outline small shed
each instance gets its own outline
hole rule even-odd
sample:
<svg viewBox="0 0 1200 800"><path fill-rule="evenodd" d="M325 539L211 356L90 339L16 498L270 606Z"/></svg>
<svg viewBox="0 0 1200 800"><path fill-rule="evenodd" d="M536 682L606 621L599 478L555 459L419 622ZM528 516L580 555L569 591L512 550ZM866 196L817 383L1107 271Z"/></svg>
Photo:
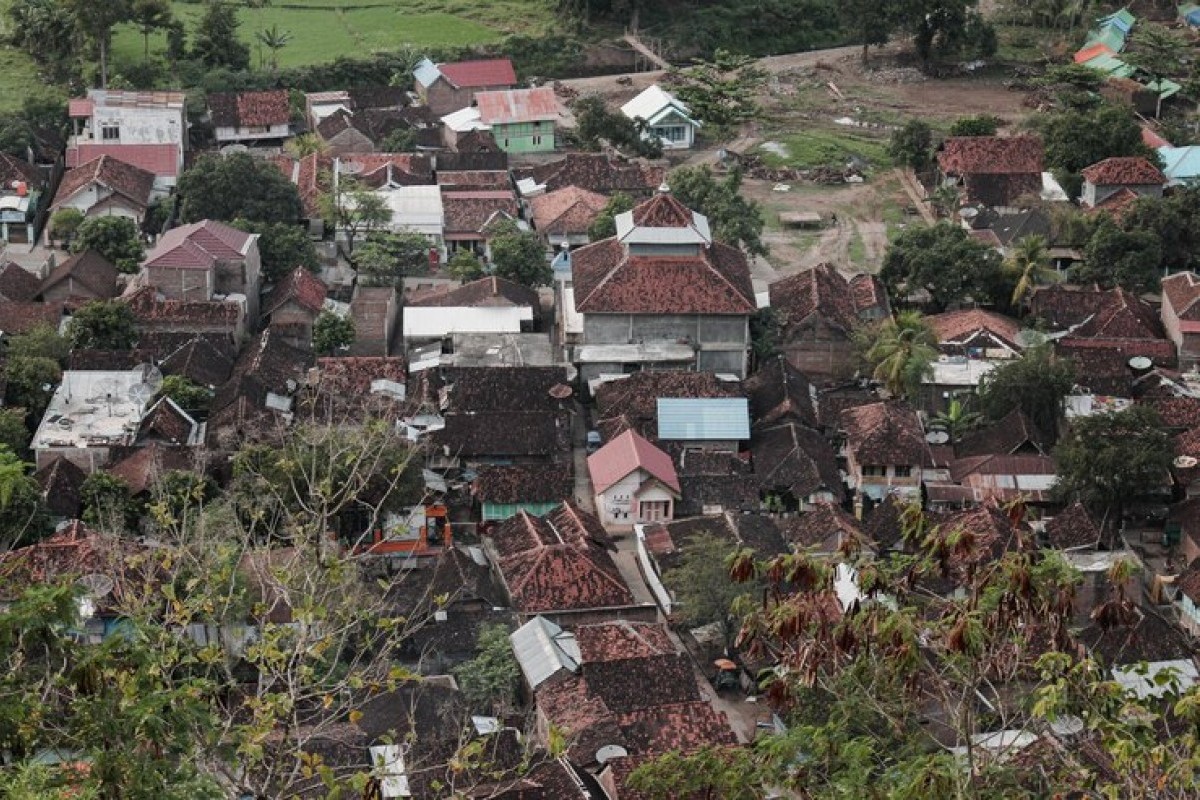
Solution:
<svg viewBox="0 0 1200 800"><path fill-rule="evenodd" d="M802 228L816 228L823 227L825 221L822 215L818 212L806 211L798 212L780 212L779 217L780 222L783 226Z"/></svg>

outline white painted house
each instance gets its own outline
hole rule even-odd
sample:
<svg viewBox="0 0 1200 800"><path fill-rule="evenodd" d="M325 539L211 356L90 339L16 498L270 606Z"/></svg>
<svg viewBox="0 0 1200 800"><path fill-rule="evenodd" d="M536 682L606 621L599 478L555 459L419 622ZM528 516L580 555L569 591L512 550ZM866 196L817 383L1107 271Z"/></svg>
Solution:
<svg viewBox="0 0 1200 800"><path fill-rule="evenodd" d="M214 129L214 136L219 147L234 143L246 143L251 144L268 140L281 141L290 135L290 105L287 89L274 90L220 93L209 93L207 99L210 119Z"/></svg>
<svg viewBox="0 0 1200 800"><path fill-rule="evenodd" d="M621 107L622 113L631 120L645 122L643 137L649 139L657 138L665 149L687 149L694 146L696 132L702 124L692 117L690 108L657 85L652 85Z"/></svg>
<svg viewBox="0 0 1200 800"><path fill-rule="evenodd" d="M175 91L131 91L91 89L86 97L69 100L68 111L73 126L66 153L66 167L73 168L107 155L155 174L157 187L164 190L174 186L183 166L188 143L184 93Z"/></svg>
<svg viewBox="0 0 1200 800"><path fill-rule="evenodd" d="M441 287L415 295L408 299L402 311L402 328L406 342L432 341L463 333L482 334L511 334L531 331L539 300L537 293L528 288L499 277L489 276L455 288Z"/></svg>
<svg viewBox="0 0 1200 800"><path fill-rule="evenodd" d="M595 505L603 525L617 527L631 527L637 523L669 521L673 519L674 503L681 498L680 484L671 457L666 453L632 430L628 430L588 457L587 463L595 494Z"/></svg>

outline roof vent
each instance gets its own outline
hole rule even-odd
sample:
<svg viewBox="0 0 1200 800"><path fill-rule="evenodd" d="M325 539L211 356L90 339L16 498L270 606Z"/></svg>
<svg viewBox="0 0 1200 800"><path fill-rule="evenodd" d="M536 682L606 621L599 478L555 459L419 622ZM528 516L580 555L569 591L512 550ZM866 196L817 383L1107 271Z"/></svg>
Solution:
<svg viewBox="0 0 1200 800"><path fill-rule="evenodd" d="M1128 364L1130 369L1137 373L1141 373L1148 372L1153 366L1151 359L1143 356L1136 356L1129 359Z"/></svg>
<svg viewBox="0 0 1200 800"><path fill-rule="evenodd" d="M665 181L660 184L656 191L660 194L669 194L671 190L667 182Z"/></svg>

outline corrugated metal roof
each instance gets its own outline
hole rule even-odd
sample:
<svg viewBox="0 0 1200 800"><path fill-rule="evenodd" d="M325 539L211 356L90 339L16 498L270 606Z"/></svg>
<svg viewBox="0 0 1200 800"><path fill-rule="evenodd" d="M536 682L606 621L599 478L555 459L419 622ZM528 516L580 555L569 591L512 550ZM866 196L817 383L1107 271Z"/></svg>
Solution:
<svg viewBox="0 0 1200 800"><path fill-rule="evenodd" d="M414 79L424 87L429 87L442 75L437 66L429 58L422 58L416 65L413 71Z"/></svg>
<svg viewBox="0 0 1200 800"><path fill-rule="evenodd" d="M482 122L489 125L506 124L540 121L557 121L563 116L563 109L553 89L548 87L500 91L480 92L476 94L476 103Z"/></svg>
<svg viewBox="0 0 1200 800"><path fill-rule="evenodd" d="M574 635L542 616L536 616L511 634L510 639L515 656L530 687L534 689L562 669L574 672L578 671L581 655Z"/></svg>
<svg viewBox="0 0 1200 800"><path fill-rule="evenodd" d="M656 84L649 87L621 107L622 114L632 120L641 119L650 124L655 124L666 114L673 111L695 124L688 106Z"/></svg>
<svg viewBox="0 0 1200 800"><path fill-rule="evenodd" d="M750 438L750 422L747 398L659 398L657 402L658 422L658 438L665 440L746 440Z"/></svg>

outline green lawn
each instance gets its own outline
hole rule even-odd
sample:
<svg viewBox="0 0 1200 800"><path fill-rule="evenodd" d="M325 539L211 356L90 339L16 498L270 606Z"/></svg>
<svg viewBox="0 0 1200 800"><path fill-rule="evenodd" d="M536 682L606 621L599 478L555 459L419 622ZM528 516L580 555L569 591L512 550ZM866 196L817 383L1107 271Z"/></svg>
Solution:
<svg viewBox="0 0 1200 800"><path fill-rule="evenodd" d="M812 129L773 138L787 146L788 156L783 158L765 151L760 151L763 161L772 166L791 166L799 168L811 168L821 166L839 167L844 165L850 157L855 156L868 162L874 170L889 167L891 163L887 153L887 137L883 133L846 126L835 129Z"/></svg>
<svg viewBox="0 0 1200 800"><path fill-rule="evenodd" d="M549 0L476 0L442 1L390 0L288 0L288 6L311 5L313 9L272 6L239 9L240 37L251 46L253 66L259 66L259 48L254 32L275 26L292 34L291 42L278 53L280 68L327 62L339 56L353 56L406 47L450 47L492 43L512 33L542 34L553 26L553 10ZM114 38L114 64L142 59L144 48L142 33L132 25L120 26ZM173 2L174 14L184 22L190 34L204 11L202 4ZM167 43L162 32L150 35L150 53L162 53Z"/></svg>
<svg viewBox="0 0 1200 800"><path fill-rule="evenodd" d="M0 112L17 110L21 108L25 98L39 92L45 92L46 88L37 73L37 67L30 56L7 46L0 46ZM0 32L7 36L8 30L8 16L9 0L0 0Z"/></svg>

